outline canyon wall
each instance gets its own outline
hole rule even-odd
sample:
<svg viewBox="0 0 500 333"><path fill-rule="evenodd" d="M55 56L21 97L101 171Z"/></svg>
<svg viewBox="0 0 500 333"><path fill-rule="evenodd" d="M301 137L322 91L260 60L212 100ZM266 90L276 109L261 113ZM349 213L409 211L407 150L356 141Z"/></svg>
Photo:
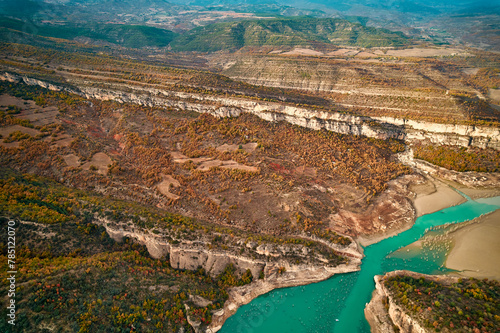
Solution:
<svg viewBox="0 0 500 333"><path fill-rule="evenodd" d="M102 83L102 87L108 84L107 88L90 87L80 82L72 82L79 88L78 92L74 90L30 78L4 72L0 79L12 82L22 81L27 84L40 86L53 90L64 90L81 95L87 98L133 103L146 106L175 107L188 111L194 111L200 113L208 113L218 117L236 117L244 112L253 114L268 121L285 121L300 126L317 130L324 129L342 134L359 135L381 139L393 138L412 142L422 140L427 140L433 143L496 149L500 151L500 127L482 127L471 125L444 124L390 117L373 117L357 116L346 113L327 111L272 102L243 98L173 91L122 84L114 84Z"/></svg>
<svg viewBox="0 0 500 333"><path fill-rule="evenodd" d="M225 268L229 264L234 264L239 271L250 270L255 279L252 283L239 287L234 287L229 290L229 297L223 308L213 314L210 326L206 328L202 328L199 323L191 323L197 332L217 332L222 326L226 319L233 315L240 306L248 303L255 298L274 289L307 284L322 281L334 275L359 270L362 256L359 252L355 243L340 249L335 243L334 250L340 250L349 255L349 262L341 265L332 265L320 260L316 260L303 245L289 244L284 245L266 244L259 245L250 243L240 245L254 250L260 257L239 255L235 249L222 250L218 249L209 249L207 245L201 241L166 242L162 236L139 230L129 226L115 224L103 218L97 218L96 223L105 227L110 237L117 241L122 241L126 236L146 246L151 256L158 259L163 258L169 259L172 267L178 269L196 270L201 267L213 278L217 277ZM308 259L298 265L294 263L298 255ZM261 272L265 273L263 278L257 279Z"/></svg>
<svg viewBox="0 0 500 333"><path fill-rule="evenodd" d="M471 188L479 187L480 188L491 188L500 186L500 173L497 172L493 173L469 171L467 172L459 172L434 165L426 161L413 158L413 153L411 149L407 149L405 152L397 154L397 157L400 162L406 165L416 168L426 174L429 174L435 177L452 181Z"/></svg>
<svg viewBox="0 0 500 333"><path fill-rule="evenodd" d="M365 315L371 327L371 331L375 333L379 332L388 333L400 332L401 333L429 333L415 319L410 316L399 306L395 302L390 294L381 281L382 276L375 276L376 289L374 290L372 298L365 308ZM386 276L399 273L399 271L388 273Z"/></svg>
<svg viewBox="0 0 500 333"><path fill-rule="evenodd" d="M156 89L147 89L148 94L125 93L99 88L81 88L87 98L92 98L133 103L150 106L169 106L200 113L209 113L218 117L236 117L244 112L253 114L267 121L285 121L300 126L316 130L324 129L342 134L359 135L380 139L398 139L410 142L422 140L427 140L433 143L486 148L500 149L500 129L495 127L480 127L472 125L443 124L390 117L374 117L356 116L346 113L326 111L288 105L281 103L252 100L241 98L168 91L163 91Z"/></svg>

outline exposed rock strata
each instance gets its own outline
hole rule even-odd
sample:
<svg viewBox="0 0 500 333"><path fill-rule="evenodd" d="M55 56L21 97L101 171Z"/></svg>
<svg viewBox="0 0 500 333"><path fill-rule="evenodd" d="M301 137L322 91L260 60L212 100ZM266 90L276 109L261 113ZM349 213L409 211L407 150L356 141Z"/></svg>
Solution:
<svg viewBox="0 0 500 333"><path fill-rule="evenodd" d="M403 153L398 154L399 161L407 165L415 168L427 174L443 179L450 180L465 186L474 188L477 187L500 187L500 173L471 172L458 172L434 165L425 161L413 158L413 151L409 149Z"/></svg>
<svg viewBox="0 0 500 333"><path fill-rule="evenodd" d="M500 149L500 128L480 127L472 125L463 125L443 124L389 117L363 117L335 112L317 110L278 103L253 100L242 98L172 91L121 84L114 84L105 89L85 86L82 82L73 82L79 87L80 92L61 87L38 80L8 73L4 73L0 79L15 82L21 81L30 85L37 85L54 90L64 90L90 98L128 102L148 106L177 107L184 110L202 113L209 113L219 117L237 117L243 112L255 114L261 118L270 121L285 121L301 126L313 129L324 129L344 134L361 135L382 139L395 138L409 141L428 140L434 143ZM102 86L108 85L102 82Z"/></svg>
<svg viewBox="0 0 500 333"><path fill-rule="evenodd" d="M286 268L286 272L279 274L275 266L266 266L266 278L241 287L232 288L229 294L229 298L226 302L223 309L213 315L211 324L207 332L213 333L220 330L225 320L235 313L240 306L248 303L255 298L274 289L301 285L318 282L327 279L336 274L340 274L359 270L360 259L356 259L351 261L348 265L342 265L335 267L307 265L291 265L286 262L276 263ZM242 332L247 327L253 323L245 322L242 325ZM263 309L269 313L262 313L263 316L270 315L273 310L272 307L268 310Z"/></svg>
<svg viewBox="0 0 500 333"><path fill-rule="evenodd" d="M98 88L82 88L87 98L108 99L151 106L174 106L187 110L202 113L208 113L220 117L237 117L243 112L252 113L267 121L285 121L300 126L317 130L324 129L343 134L360 135L382 139L394 138L409 141L429 140L434 143L500 149L500 129L470 125L441 124L415 120L386 117L364 117L335 112L324 111L292 106L281 103L268 102L190 93L161 91L156 89L148 89L149 96L131 93L125 94ZM188 102L181 100L166 100L158 96L166 96L192 100ZM204 104L207 102L216 102L217 105ZM192 101L201 101L198 104Z"/></svg>
<svg viewBox="0 0 500 333"><path fill-rule="evenodd" d="M391 236L411 228L416 218L415 211L411 200L414 195L408 188L411 183L424 182L425 178L417 173L400 177L388 183L388 189L378 196L374 202L365 210L361 212L355 212L344 209L340 209L334 214L330 215L330 221L329 226L338 233L356 237L363 246L367 246L387 237Z"/></svg>
<svg viewBox="0 0 500 333"><path fill-rule="evenodd" d="M439 279L439 278L411 272L407 271L395 271L386 274L385 276L375 276L376 289L373 293L372 299L365 309L365 315L370 324L373 332L379 332L390 333L395 332L394 327L397 327L399 332L404 333L427 333L428 331L423 327L412 317L406 313L404 309L397 305L390 293L384 285L381 278L403 274L417 278L424 276L431 279ZM386 300L386 305L382 304L384 299Z"/></svg>
<svg viewBox="0 0 500 333"><path fill-rule="evenodd" d="M255 258L239 255L235 251L227 250L210 249L200 241L182 241L175 245L166 241L159 235L152 234L115 225L104 219L100 218L97 223L104 226L109 235L115 240L120 241L125 237L129 237L146 246L152 258L169 258L172 268L194 270L202 267L210 276L215 277L221 273L227 265L233 263L241 272L249 269L254 277L254 282L245 286L232 288L229 293L229 300L224 304L224 308L213 314L212 323L206 332L215 332L219 330L226 319L236 312L238 307L249 302L256 297L277 288L301 285L322 281L336 274L350 272L358 270L362 257L353 241L350 246L342 248L335 245L333 250L341 250L350 257L349 263L335 266L320 260L315 261L314 257L308 253L302 245L289 244L285 245L263 244L259 246L255 244L240 244L249 249L253 249L256 254L261 254L260 258ZM293 264L291 258L301 256L308 259L306 263L298 264ZM266 278L256 280L262 270ZM200 326L193 322L199 332ZM285 272L278 272L284 268Z"/></svg>
<svg viewBox="0 0 500 333"><path fill-rule="evenodd" d="M301 126L313 129L325 129L344 134L361 135L383 139L394 138L410 141L421 140L429 140L434 143L466 146L491 147L500 150L500 130L496 128L482 128L473 126L438 124L409 120L384 117L359 117L346 114L327 112L269 102L149 89L145 91L129 93L98 88L81 87L81 93L35 79L5 73L0 79L15 82L22 80L26 84L39 86L52 90L65 90L92 98L134 103L151 106L175 106L185 110L207 113L220 117L237 117L243 112L252 113L267 121L285 121ZM249 302L256 297L277 288L300 285L324 280L335 274L349 272L359 269L360 255L356 248L351 247L343 250L352 258L349 264L332 267L327 265L313 264L294 265L282 258L287 251L271 245L256 246L255 253L266 256L266 260L249 258L225 251L208 250L204 244L192 242L173 245L157 236L123 229L113 229L107 223L103 223L110 236L116 240L120 240L124 237L130 237L145 245L153 258L168 258L173 268L194 270L202 266L212 277L220 274L228 264L232 263L241 270L250 270L255 277L264 269L266 278L242 287L233 288L223 309L214 314L210 332L217 332L228 317L235 313L238 307ZM394 223L411 224L415 215L402 215L401 212L413 212L411 204L407 198L406 183L400 181L393 185L373 207L373 212L358 214L342 210L331 219L343 221L338 225L354 225L344 220L350 220L361 227L362 220L381 216L388 217ZM391 300L377 276L376 279L377 288L372 301L366 310L381 333L394 331L388 317L404 332L427 332ZM410 158L405 162L419 169L443 178L456 181L467 186L500 186L500 178L499 174L458 173L434 166L426 162ZM386 232L387 221L375 221L365 233ZM390 299L388 315L385 320L380 308L372 304L380 301L384 296ZM396 200L386 200L395 198L392 192L406 193ZM279 267L286 267L286 272L282 274L277 273ZM383 214L388 209L395 213ZM302 248L296 251L306 255Z"/></svg>

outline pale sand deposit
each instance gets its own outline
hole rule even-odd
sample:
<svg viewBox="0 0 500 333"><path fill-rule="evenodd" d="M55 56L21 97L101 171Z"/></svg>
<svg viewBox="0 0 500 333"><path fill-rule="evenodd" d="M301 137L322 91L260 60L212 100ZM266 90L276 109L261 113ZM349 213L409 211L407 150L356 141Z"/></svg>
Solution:
<svg viewBox="0 0 500 333"><path fill-rule="evenodd" d="M210 160L212 161L208 161L201 163L197 170L202 171L208 171L212 168L215 167L219 167L225 169L235 169L250 172L257 172L260 170L256 167L243 165L236 162L237 161L230 160L226 161L214 160Z"/></svg>
<svg viewBox="0 0 500 333"><path fill-rule="evenodd" d="M374 57L378 56L376 54L362 51L357 54L356 53L356 57Z"/></svg>
<svg viewBox="0 0 500 333"><path fill-rule="evenodd" d="M163 179L161 183L157 185L158 190L164 195L170 199L175 200L177 200L181 197L175 194L171 193L170 192L170 187L178 187L180 186L180 182L172 177L171 175L162 175Z"/></svg>
<svg viewBox="0 0 500 333"><path fill-rule="evenodd" d="M437 180L428 177L428 182L423 184L414 186L411 190L418 194L414 200L414 206L418 217L438 211L448 207L454 206L462 203L466 201L464 197L458 193L449 186Z"/></svg>
<svg viewBox="0 0 500 333"><path fill-rule="evenodd" d="M461 271L461 275L471 277L500 279L500 241L500 209L491 214L478 218L478 222L473 224L468 225L450 234L453 240L454 245L448 256L445 264L448 268Z"/></svg>
<svg viewBox="0 0 500 333"><path fill-rule="evenodd" d="M333 56L354 56L360 52L360 51L354 48L342 48L344 49L339 49L335 51L328 53L328 55Z"/></svg>
<svg viewBox="0 0 500 333"><path fill-rule="evenodd" d="M490 88L489 91L488 95L493 101L493 102L497 104L500 103L500 89L494 89Z"/></svg>
<svg viewBox="0 0 500 333"><path fill-rule="evenodd" d="M409 189L417 195L413 201L413 206L415 210L416 217L428 214L453 206L466 202L466 199L446 183L429 176L426 182L421 184L412 184ZM412 227L413 223L407 224L402 228L388 230L382 235L364 235L357 238L358 244L364 247L375 243L398 234ZM489 197L495 194L492 189L473 189L478 197ZM414 246L421 247L421 244L414 243L408 246ZM458 184L451 181L452 185Z"/></svg>
<svg viewBox="0 0 500 333"><path fill-rule="evenodd" d="M496 187L486 188L487 187L475 188L470 188L456 182L448 180L441 180L447 184L468 196L473 200L483 198L487 198L491 197L500 196L500 188Z"/></svg>
<svg viewBox="0 0 500 333"><path fill-rule="evenodd" d="M64 156L63 157L63 158L66 164L70 167L78 167L80 164L79 157L74 154L69 154Z"/></svg>
<svg viewBox="0 0 500 333"><path fill-rule="evenodd" d="M479 69L480 68L465 68L461 71L465 74L470 75L476 75L478 73Z"/></svg>
<svg viewBox="0 0 500 333"><path fill-rule="evenodd" d="M104 175L107 175L108 171L108 167L112 164L112 161L110 157L106 154L102 152L98 152L100 153L96 153L92 158L91 161L86 163L81 166L83 170L90 170L90 167L93 166L97 168L97 172Z"/></svg>

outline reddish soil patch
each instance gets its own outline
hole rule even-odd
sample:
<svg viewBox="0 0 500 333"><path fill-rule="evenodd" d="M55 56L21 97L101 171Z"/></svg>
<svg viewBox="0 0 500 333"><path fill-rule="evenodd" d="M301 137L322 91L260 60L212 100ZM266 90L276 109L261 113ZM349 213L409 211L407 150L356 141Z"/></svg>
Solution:
<svg viewBox="0 0 500 333"><path fill-rule="evenodd" d="M125 136L122 134L115 134L114 136L113 134L113 139L117 141L119 141Z"/></svg>
<svg viewBox="0 0 500 333"><path fill-rule="evenodd" d="M87 133L96 138L105 138L106 136L106 135L102 128L94 126L88 126L87 129Z"/></svg>

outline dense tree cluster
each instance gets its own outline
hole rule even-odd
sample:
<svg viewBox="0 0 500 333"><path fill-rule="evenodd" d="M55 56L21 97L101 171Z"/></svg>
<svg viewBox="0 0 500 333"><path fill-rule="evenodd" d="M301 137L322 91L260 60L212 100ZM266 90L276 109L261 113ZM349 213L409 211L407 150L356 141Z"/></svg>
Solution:
<svg viewBox="0 0 500 333"><path fill-rule="evenodd" d="M88 256L64 256L41 258L36 253L26 254L22 253L18 263L19 277L18 283L24 285L16 292L16 301L20 304L16 320L16 328L26 331L36 331L40 327L49 323L56 323L58 327L66 327L72 331L87 332L109 332L110 327L124 331L157 331L176 332L182 327L188 330L185 303L189 303L189 295L199 295L211 302L207 307L200 307L190 304L192 311L205 319L204 324L210 324L212 311L221 308L227 296L227 292L202 271L197 272L173 270L167 261L161 261L150 259L145 248L129 245L127 249L111 252L107 251ZM2 321L2 331L9 331L6 321ZM0 255L3 260L7 262L5 255ZM155 288L160 288L161 292L154 292ZM5 273L7 267L2 267ZM1 310L4 316L6 310Z"/></svg>
<svg viewBox="0 0 500 333"><path fill-rule="evenodd" d="M500 309L498 301L500 294L500 285L496 280L460 279L455 283L447 283L444 277L442 281L434 280L423 277L418 278L402 275L397 275L383 280L384 285L388 288L398 304L404 308L426 328L438 332L498 332L500 328Z"/></svg>
<svg viewBox="0 0 500 333"><path fill-rule="evenodd" d="M176 133L191 132L202 138L214 132L219 133L221 140L229 140L241 144L254 141L258 142L261 148L261 154L282 157L296 156L295 163L317 168L323 171L336 176L346 182L364 188L367 193L375 194L385 190L387 181L409 172L408 168L391 160L391 154L404 151L404 144L398 141L390 140L378 140L362 137L343 135L324 130L318 131L311 130L285 123L270 123L250 115L243 115L237 118L228 118L219 120L212 116L203 114L198 119L190 120L176 129ZM276 163L271 163L270 167L281 173L285 173L283 165L276 169ZM200 141L197 137L194 141ZM193 138L193 135L187 137Z"/></svg>
<svg viewBox="0 0 500 333"><path fill-rule="evenodd" d="M446 145L439 145L439 146L424 144L417 144L413 146L415 158L421 159L444 168L461 172L469 171L486 172L500 172L500 151L493 149L485 149L474 147L465 147Z"/></svg>

